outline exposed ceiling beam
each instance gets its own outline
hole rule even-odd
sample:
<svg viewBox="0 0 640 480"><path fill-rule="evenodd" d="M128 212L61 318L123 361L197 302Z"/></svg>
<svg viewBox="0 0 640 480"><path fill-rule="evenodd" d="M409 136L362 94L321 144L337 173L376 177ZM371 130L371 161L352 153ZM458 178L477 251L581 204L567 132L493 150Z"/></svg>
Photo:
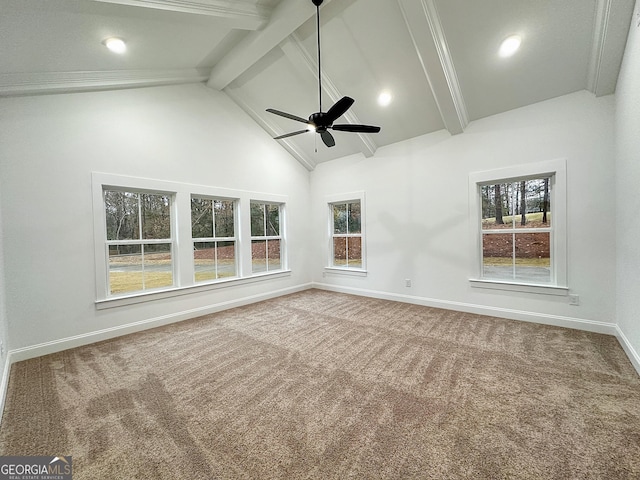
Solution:
<svg viewBox="0 0 640 480"><path fill-rule="evenodd" d="M256 30L262 27L269 19L269 9L257 6L255 2L244 0L126 0L90 0L90 1L123 5L149 8L177 12L218 17L233 21L233 27L248 30Z"/></svg>
<svg viewBox="0 0 640 480"><path fill-rule="evenodd" d="M206 82L208 72L204 69L165 69L163 70L132 70L98 71L56 72L0 74L0 96L13 96L52 93L63 93L140 87L162 85Z"/></svg>
<svg viewBox="0 0 640 480"><path fill-rule="evenodd" d="M418 56L443 120L444 125L451 134L462 133L469 122L467 110L457 76L434 0L397 0L401 10Z"/></svg>
<svg viewBox="0 0 640 480"><path fill-rule="evenodd" d="M294 32L286 41L281 44L281 48L287 57L296 68L304 74L310 74L317 81L318 67L317 60L311 56L303 46L297 35ZM322 75L322 82L323 90L331 100L331 104L333 104L343 97L333 82L323 70ZM359 147L365 157L372 157L377 150L377 146L369 134L358 133ZM349 124L361 124L361 122L351 108L343 115Z"/></svg>
<svg viewBox="0 0 640 480"><path fill-rule="evenodd" d="M220 60L212 70L208 85L219 90L223 89L292 33L316 13L312 2L305 0L282 0L274 9L271 15L269 23L260 31L251 32L229 52L225 57ZM332 0L325 0L325 5Z"/></svg>
<svg viewBox="0 0 640 480"><path fill-rule="evenodd" d="M592 51L588 74L587 85L588 90L598 96L613 94L616 88L617 80L634 6L634 0L598 0L592 45Z"/></svg>
<svg viewBox="0 0 640 480"><path fill-rule="evenodd" d="M279 131L275 124L265 118L248 105L233 89L229 88L223 91L242 109L268 133L272 136L278 136L286 132ZM317 164L314 160L310 158L297 148L294 143L287 138L279 140L279 142L284 148L306 168L310 171L314 170Z"/></svg>

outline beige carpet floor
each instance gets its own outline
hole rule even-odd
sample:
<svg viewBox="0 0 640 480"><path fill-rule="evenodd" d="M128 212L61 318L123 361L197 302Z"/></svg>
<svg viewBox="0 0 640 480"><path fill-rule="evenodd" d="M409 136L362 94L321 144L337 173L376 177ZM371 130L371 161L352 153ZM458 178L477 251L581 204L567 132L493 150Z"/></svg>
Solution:
<svg viewBox="0 0 640 480"><path fill-rule="evenodd" d="M73 455L74 479L350 479L640 479L640 379L614 337L571 330L315 290L311 290L104 342L14 364L0 434L0 455Z"/></svg>

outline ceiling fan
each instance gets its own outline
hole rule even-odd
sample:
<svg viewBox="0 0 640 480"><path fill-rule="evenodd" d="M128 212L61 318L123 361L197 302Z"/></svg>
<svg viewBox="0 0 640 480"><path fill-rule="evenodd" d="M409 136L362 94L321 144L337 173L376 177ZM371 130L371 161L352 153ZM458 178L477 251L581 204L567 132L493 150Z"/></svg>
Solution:
<svg viewBox="0 0 640 480"><path fill-rule="evenodd" d="M319 133L324 143L327 147L331 147L335 146L335 140L328 130L361 133L376 133L380 132L380 127L371 125L349 124L334 124L333 122L343 115L354 103L354 99L347 96L343 97L339 100L326 112L322 111L321 61L320 48L320 21L319 8L324 0L311 0L316 7L317 39L318 86L319 94L319 111L310 115L308 119L270 108L265 111L308 125L305 129L281 135L273 138L276 139L281 139L305 133L309 131L313 131Z"/></svg>

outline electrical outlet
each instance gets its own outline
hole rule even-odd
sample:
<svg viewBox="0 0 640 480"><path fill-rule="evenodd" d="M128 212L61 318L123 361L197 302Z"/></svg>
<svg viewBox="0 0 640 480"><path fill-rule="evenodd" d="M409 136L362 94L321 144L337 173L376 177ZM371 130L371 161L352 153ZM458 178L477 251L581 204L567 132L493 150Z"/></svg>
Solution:
<svg viewBox="0 0 640 480"><path fill-rule="evenodd" d="M407 287L411 287L412 284L411 279L405 279L405 286Z"/></svg>
<svg viewBox="0 0 640 480"><path fill-rule="evenodd" d="M570 294L569 297L569 304L572 305L577 306L580 304L579 295L574 294Z"/></svg>

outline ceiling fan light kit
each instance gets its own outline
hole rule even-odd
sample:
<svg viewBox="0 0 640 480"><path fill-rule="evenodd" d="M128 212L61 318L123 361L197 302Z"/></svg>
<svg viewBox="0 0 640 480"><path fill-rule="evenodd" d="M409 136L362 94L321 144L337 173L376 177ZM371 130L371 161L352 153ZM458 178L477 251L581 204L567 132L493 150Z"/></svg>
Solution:
<svg viewBox="0 0 640 480"><path fill-rule="evenodd" d="M319 111L310 115L307 119L281 111L269 108L266 111L307 125L305 129L281 135L273 138L276 139L281 139L305 133L309 131L313 131L319 133L323 142L327 147L331 147L335 146L335 140L329 130L359 133L376 133L380 132L380 127L371 125L349 124L334 124L333 122L343 115L353 104L355 100L347 96L340 99L326 112L322 111L321 59L320 48L320 23L319 8L324 0L311 0L316 7L317 39L318 86L319 102Z"/></svg>

